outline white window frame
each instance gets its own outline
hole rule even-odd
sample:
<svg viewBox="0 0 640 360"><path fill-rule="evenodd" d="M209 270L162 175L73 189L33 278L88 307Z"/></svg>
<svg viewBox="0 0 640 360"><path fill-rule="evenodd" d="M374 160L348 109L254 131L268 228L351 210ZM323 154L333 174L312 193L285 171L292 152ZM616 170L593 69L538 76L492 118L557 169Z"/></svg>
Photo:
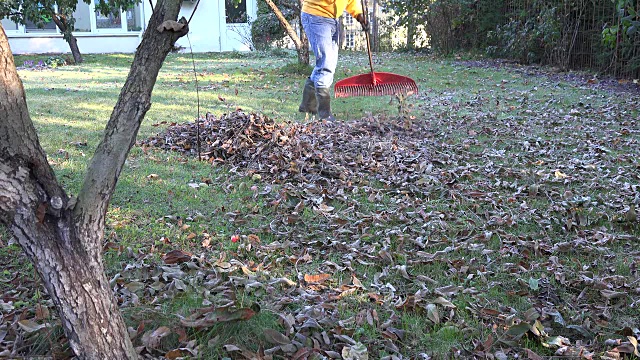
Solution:
<svg viewBox="0 0 640 360"><path fill-rule="evenodd" d="M95 0L91 0L89 6L89 10L91 15L90 20L92 31L90 32L94 33L105 34L105 33L118 34L127 33L127 26L126 11L121 11L121 28L97 28L97 18L98 14L96 11Z"/></svg>
<svg viewBox="0 0 640 360"><path fill-rule="evenodd" d="M345 47L349 49L354 49L355 47L355 35L352 31L348 31L345 35Z"/></svg>
<svg viewBox="0 0 640 360"><path fill-rule="evenodd" d="M18 29L16 30L8 30L8 32L5 28L5 32L9 35L14 35L29 34L34 35L38 34L45 35L59 34L59 30L56 25L54 32L47 32L39 33L35 32L28 33L27 30L26 25L24 25L19 23L17 24ZM57 4L54 4L54 11L57 11Z"/></svg>
<svg viewBox="0 0 640 360"><path fill-rule="evenodd" d="M351 14L345 12L344 14L345 18L345 23L350 26L354 23L354 19L351 15Z"/></svg>
<svg viewBox="0 0 640 360"><path fill-rule="evenodd" d="M90 32L81 32L78 34L136 34L142 32L144 28L144 25L141 26L142 29L138 31L128 31L127 11L121 11L120 15L121 17L121 26L118 28L97 28L97 18L95 2L92 0L89 5L89 12ZM45 32L41 33L37 32L28 32L25 25L18 23L17 26L17 30L9 30L5 29L6 35L18 35L34 37L56 35L60 35L59 29L57 29L53 32ZM144 6L139 3L140 9L139 14L141 18L139 20L141 24L144 24ZM55 5L55 9L57 12L57 5Z"/></svg>
<svg viewBox="0 0 640 360"><path fill-rule="evenodd" d="M25 31L24 26L18 23L17 25L17 29L15 30L7 30L7 29L3 27L7 35L15 35L25 33ZM9 18L5 18L6 20L11 21Z"/></svg>

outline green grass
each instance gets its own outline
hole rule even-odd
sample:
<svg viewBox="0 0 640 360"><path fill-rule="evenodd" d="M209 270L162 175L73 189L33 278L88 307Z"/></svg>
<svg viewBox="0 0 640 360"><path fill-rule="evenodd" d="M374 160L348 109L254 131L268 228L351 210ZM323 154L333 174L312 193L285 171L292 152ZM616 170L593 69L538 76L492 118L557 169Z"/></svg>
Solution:
<svg viewBox="0 0 640 360"><path fill-rule="evenodd" d="M532 77L504 69L472 67L451 60L388 53L376 59L376 70L411 75L422 91L402 104L429 135L423 140L434 169L416 193L405 193L375 178L361 179L325 201L344 222L338 225L330 218L317 214L304 191L290 191L287 183L273 184L173 153L134 147L125 165L107 215L105 262L109 278L116 279L127 325L136 328L144 321L146 332L162 326L177 327L180 319L211 303L218 305L231 301L240 307L258 303L263 310L248 321L221 323L205 329L188 329L189 340L195 340L202 359L229 356L223 345L237 345L254 352L272 347L262 331L269 328L285 333L280 314L298 317L298 332L310 341L340 333L366 345L372 358L390 355L381 324L402 330L405 337L392 342L408 358L425 352L436 358L450 357L454 349L467 357L476 343L498 338L515 341L517 353L528 347L540 355L553 355L532 333L519 339L506 339L511 320L522 319L530 308L550 307L562 313L568 325L582 325L587 318L595 333L611 333L628 326L633 328L634 312L623 305L639 300L635 293L607 302L597 287L583 292L585 275L619 292L637 281L639 223L622 222L624 206L634 205L638 182L637 129L638 108L632 94L616 94L543 76ZM210 112L218 116L238 108L267 115L279 122L302 122L304 117L296 111L308 67L296 65L294 52L194 54L200 92L196 93L191 55L170 54L156 82L151 107L139 131L139 140L160 133L169 123L191 122L199 114ZM30 110L42 144L59 179L70 195L79 191L89 159L100 139L133 57L125 54L85 55L85 64L40 71L20 70ZM368 117L392 120L400 117L397 100L386 98L345 98L332 101L337 119L348 122ZM201 257L200 269L181 267L186 291L150 292L162 273L162 255L178 248ZM11 236L0 227L0 260L3 280L22 270L21 283L32 282L36 274L15 245L6 246ZM343 52L336 79L368 72L368 59L359 53ZM317 331L299 329L311 309L322 310L325 321ZM455 310L436 304L441 321L434 324L425 308L442 297L456 305ZM16 295L24 312L43 301L28 291ZM301 281L308 274L330 274L327 282L314 287ZM144 283L135 305L123 288L134 282ZM565 303L548 305L539 302L542 291L554 292ZM167 351L182 346L175 332L165 339L160 350ZM307 201L296 221L271 223L291 214L297 203ZM549 286L532 290L528 279L549 279ZM363 314L374 309L379 319L374 325L362 321ZM282 283L270 284L280 277L296 282L297 292ZM40 340L30 355L46 353L47 344ZM363 286L336 298L353 284L354 274ZM589 348L599 354L607 350L602 340ZM16 56L17 65L38 56ZM286 236L273 233L272 226L290 231ZM236 231L243 236L239 243L229 240ZM219 280L218 288L204 285L213 278ZM248 235L256 235L261 242L249 244ZM606 324L597 311L608 309ZM417 306L401 305L413 296ZM571 333L561 327L551 335ZM496 342L492 352L508 346ZM190 183L208 183L194 190ZM553 247L570 242L567 250ZM605 236L612 240L593 246ZM0 281L3 292L12 290ZM276 204L281 193L287 198ZM634 132L623 136L623 128Z"/></svg>

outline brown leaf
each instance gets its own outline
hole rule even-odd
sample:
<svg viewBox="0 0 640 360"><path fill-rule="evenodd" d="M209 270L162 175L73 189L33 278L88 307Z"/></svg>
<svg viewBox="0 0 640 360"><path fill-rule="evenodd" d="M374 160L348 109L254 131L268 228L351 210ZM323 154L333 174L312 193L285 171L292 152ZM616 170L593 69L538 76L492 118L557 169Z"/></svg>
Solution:
<svg viewBox="0 0 640 360"><path fill-rule="evenodd" d="M368 293L369 299L377 304L381 305L382 304L384 303L384 298L380 295L376 293Z"/></svg>
<svg viewBox="0 0 640 360"><path fill-rule="evenodd" d="M275 330L271 329L265 329L263 332L267 341L274 344L281 345L286 345L291 343L290 339L279 332Z"/></svg>
<svg viewBox="0 0 640 360"><path fill-rule="evenodd" d="M182 343L183 343L187 342L188 338L188 336L184 328L180 327L177 327L172 330L178 335L178 341Z"/></svg>
<svg viewBox="0 0 640 360"><path fill-rule="evenodd" d="M355 275L356 274L352 274L351 280L353 285L358 288L363 289L365 288L361 282Z"/></svg>
<svg viewBox="0 0 640 360"><path fill-rule="evenodd" d="M165 337L171 334L171 329L165 326L161 326L152 332L150 331L144 334L141 341L144 346L149 349L156 349L160 346L161 340Z"/></svg>
<svg viewBox="0 0 640 360"><path fill-rule="evenodd" d="M176 249L169 252L163 257L163 259L166 264L177 264L186 262L191 260L192 254L181 250Z"/></svg>
<svg viewBox="0 0 640 360"><path fill-rule="evenodd" d="M50 313L48 307L38 304L35 309L36 317L37 320L42 320L49 319L50 317Z"/></svg>
<svg viewBox="0 0 640 360"><path fill-rule="evenodd" d="M332 276L329 274L321 274L313 275L305 274L304 276L304 280L308 283L318 283L318 284L323 282L330 278Z"/></svg>
<svg viewBox="0 0 640 360"><path fill-rule="evenodd" d="M178 348L180 349L175 349L168 352L164 355L164 357L170 360L174 360L180 358L195 356L196 354L190 350L185 348Z"/></svg>

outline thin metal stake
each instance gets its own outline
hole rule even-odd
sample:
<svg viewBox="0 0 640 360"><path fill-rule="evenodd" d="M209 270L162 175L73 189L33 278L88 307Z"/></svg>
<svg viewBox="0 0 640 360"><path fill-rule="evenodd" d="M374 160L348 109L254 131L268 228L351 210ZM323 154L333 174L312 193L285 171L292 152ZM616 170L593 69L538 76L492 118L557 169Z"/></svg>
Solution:
<svg viewBox="0 0 640 360"><path fill-rule="evenodd" d="M196 127L197 143L198 161L202 161L201 154L201 150L200 127L200 110L199 91L197 75L192 47L189 36L187 33L187 38L189 43L192 62L194 74L195 82L196 93L197 103L197 116Z"/></svg>

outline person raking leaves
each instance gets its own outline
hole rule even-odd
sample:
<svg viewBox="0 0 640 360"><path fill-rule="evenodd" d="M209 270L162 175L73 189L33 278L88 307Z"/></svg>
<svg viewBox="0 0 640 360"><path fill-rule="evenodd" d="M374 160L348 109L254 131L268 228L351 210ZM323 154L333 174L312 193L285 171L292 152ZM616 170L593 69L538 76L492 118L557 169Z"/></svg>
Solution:
<svg viewBox="0 0 640 360"><path fill-rule="evenodd" d="M333 82L338 59L340 29L338 19L345 10L361 24L363 31L368 31L368 24L359 0L303 0L301 19L303 27L309 40L310 46L315 56L316 60L314 69L304 85L303 96L299 109L300 112L316 114L320 120L334 121L335 119L331 112L330 100L331 100L330 88Z"/></svg>

